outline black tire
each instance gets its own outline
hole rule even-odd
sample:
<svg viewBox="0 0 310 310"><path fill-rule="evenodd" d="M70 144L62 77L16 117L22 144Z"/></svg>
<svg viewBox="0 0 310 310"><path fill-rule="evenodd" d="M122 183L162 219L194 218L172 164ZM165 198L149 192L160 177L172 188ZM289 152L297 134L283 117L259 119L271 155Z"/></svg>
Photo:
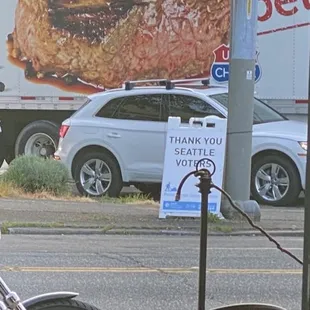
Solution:
<svg viewBox="0 0 310 310"><path fill-rule="evenodd" d="M6 161L8 165L14 160L15 156L14 147L8 147L6 150L5 161Z"/></svg>
<svg viewBox="0 0 310 310"><path fill-rule="evenodd" d="M259 203L267 205L278 206L285 206L294 204L297 200L301 191L301 183L299 173L294 164L290 160L283 156L275 155L269 155L255 159L252 165L251 180L251 193L254 199ZM288 189L285 195L281 199L273 201L270 201L261 197L261 196L256 189L255 182L255 177L260 168L266 164L270 164L272 163L277 164L283 168L286 172L288 176L289 180L289 184Z"/></svg>
<svg viewBox="0 0 310 310"><path fill-rule="evenodd" d="M28 307L27 306L27 310L99 310L99 309L95 307L84 302L79 301L74 299L55 299L57 300L45 301L41 302Z"/></svg>
<svg viewBox="0 0 310 310"><path fill-rule="evenodd" d="M1 168L5 159L6 149L4 138L2 130L1 130L0 131L0 168ZM1 129L1 127L0 128Z"/></svg>
<svg viewBox="0 0 310 310"><path fill-rule="evenodd" d="M0 156L0 168L1 168L3 164L5 159L3 155L1 153Z"/></svg>
<svg viewBox="0 0 310 310"><path fill-rule="evenodd" d="M1 82L0 83L0 92L3 92L5 89L5 84Z"/></svg>
<svg viewBox="0 0 310 310"><path fill-rule="evenodd" d="M50 121L44 120L38 120L40 121L35 121L29 124L25 127L22 130L19 134L16 141L15 146L15 156L24 155L25 153L25 149L27 142L34 134L41 133L48 135L53 141L55 145L56 149L57 148L59 137L59 126L56 124Z"/></svg>
<svg viewBox="0 0 310 310"><path fill-rule="evenodd" d="M93 197L98 197L103 196L107 194L110 197L119 197L121 191L123 187L123 183L120 169L118 164L116 160L112 157L106 153L102 152L91 152L89 153L84 153L78 158L76 162L75 167L73 167L74 175L75 182L78 190L81 195ZM99 159L103 161L109 168L111 172L112 178L111 183L106 193L102 195L93 195L87 192L83 187L80 181L80 173L83 166L86 162L93 159Z"/></svg>
<svg viewBox="0 0 310 310"><path fill-rule="evenodd" d="M238 304L225 306L221 306L218 308L213 308L213 310L286 310L284 308L272 305L266 304L248 303L246 304Z"/></svg>
<svg viewBox="0 0 310 310"><path fill-rule="evenodd" d="M159 201L160 200L161 190L161 184L159 183L149 183L151 184L145 183L137 183L136 182L135 187L139 190L144 194L149 196L155 200L155 201Z"/></svg>

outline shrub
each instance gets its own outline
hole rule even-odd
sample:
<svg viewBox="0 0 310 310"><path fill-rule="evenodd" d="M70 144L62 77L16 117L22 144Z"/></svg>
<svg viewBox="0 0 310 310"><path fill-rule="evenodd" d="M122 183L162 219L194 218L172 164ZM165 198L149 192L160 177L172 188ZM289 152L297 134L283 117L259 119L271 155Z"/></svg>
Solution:
<svg viewBox="0 0 310 310"><path fill-rule="evenodd" d="M69 188L68 184L69 176L67 168L61 163L52 159L46 159L36 156L24 156L26 155L15 158L11 163L7 171L2 176L2 181L5 182L10 183L26 192L34 193L37 192L45 192L57 195L68 193Z"/></svg>

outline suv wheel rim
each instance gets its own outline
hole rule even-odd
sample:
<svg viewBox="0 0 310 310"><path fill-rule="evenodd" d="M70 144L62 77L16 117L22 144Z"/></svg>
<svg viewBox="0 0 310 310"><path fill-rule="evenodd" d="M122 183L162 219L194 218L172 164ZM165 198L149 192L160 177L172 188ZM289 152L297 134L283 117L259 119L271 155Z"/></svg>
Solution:
<svg viewBox="0 0 310 310"><path fill-rule="evenodd" d="M260 196L264 199L268 201L278 201L282 199L287 193L289 189L290 182L288 173L283 167L278 164L273 163L269 163L262 166L257 172L255 176L255 186L256 190Z"/></svg>
<svg viewBox="0 0 310 310"><path fill-rule="evenodd" d="M112 175L111 171L109 167L103 160L97 159L91 159L86 162L82 167L80 173L80 182L84 190L89 194L95 196L100 196L106 193L111 185L112 179Z"/></svg>

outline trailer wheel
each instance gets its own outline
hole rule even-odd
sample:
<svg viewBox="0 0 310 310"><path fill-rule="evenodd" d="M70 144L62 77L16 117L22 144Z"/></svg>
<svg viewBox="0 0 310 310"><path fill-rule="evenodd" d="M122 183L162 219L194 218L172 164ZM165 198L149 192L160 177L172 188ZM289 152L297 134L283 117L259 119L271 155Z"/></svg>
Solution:
<svg viewBox="0 0 310 310"><path fill-rule="evenodd" d="M31 155L40 156L46 158L53 156L56 150L58 143L58 134L59 126L51 121L44 120L40 120L31 123L26 126L20 133L17 138L15 145L15 156L24 155Z"/></svg>
<svg viewBox="0 0 310 310"><path fill-rule="evenodd" d="M7 152L7 154L5 156L5 161L6 161L8 165L15 159L15 156L14 147L12 152Z"/></svg>
<svg viewBox="0 0 310 310"><path fill-rule="evenodd" d="M0 168L1 168L3 164L5 159L3 155L1 153L0 156Z"/></svg>
<svg viewBox="0 0 310 310"><path fill-rule="evenodd" d="M0 82L0 92L3 92L5 89L5 84L2 82Z"/></svg>
<svg viewBox="0 0 310 310"><path fill-rule="evenodd" d="M14 146L8 146L7 144L5 151L5 160L7 164L9 164L14 160L15 156L15 151Z"/></svg>
<svg viewBox="0 0 310 310"><path fill-rule="evenodd" d="M0 168L1 168L5 159L5 151L6 153L5 143L2 130L2 127L0 127Z"/></svg>

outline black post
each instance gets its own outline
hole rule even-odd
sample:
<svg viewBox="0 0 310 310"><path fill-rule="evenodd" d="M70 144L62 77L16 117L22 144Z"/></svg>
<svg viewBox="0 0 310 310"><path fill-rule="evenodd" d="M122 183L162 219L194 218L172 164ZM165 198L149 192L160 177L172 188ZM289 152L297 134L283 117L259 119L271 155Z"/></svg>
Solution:
<svg viewBox="0 0 310 310"><path fill-rule="evenodd" d="M205 303L206 281L206 268L207 246L208 220L208 196L210 192L211 182L211 177L208 171L199 172L200 176L200 182L198 186L200 188L201 196L201 216L200 239L200 251L199 274L199 287L198 306L198 310L205 310Z"/></svg>
<svg viewBox="0 0 310 310"><path fill-rule="evenodd" d="M304 216L304 245L303 266L302 292L302 310L310 310L310 276L309 272L310 256L310 152L307 151L306 177L305 194L305 202L304 209L305 207ZM310 108L309 110L310 102L310 53L309 55L309 66L308 89L308 120L307 122L308 126L308 130L307 145L310 141Z"/></svg>

